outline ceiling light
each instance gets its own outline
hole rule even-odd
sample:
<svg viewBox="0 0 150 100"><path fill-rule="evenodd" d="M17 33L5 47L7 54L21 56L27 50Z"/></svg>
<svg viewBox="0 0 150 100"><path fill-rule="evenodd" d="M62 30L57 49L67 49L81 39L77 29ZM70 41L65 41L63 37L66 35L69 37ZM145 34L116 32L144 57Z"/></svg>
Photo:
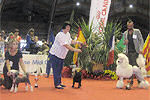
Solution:
<svg viewBox="0 0 150 100"><path fill-rule="evenodd" d="M131 4L130 3L129 8L133 8L133 5Z"/></svg>
<svg viewBox="0 0 150 100"><path fill-rule="evenodd" d="M80 3L78 2L77 1L76 6L80 6Z"/></svg>

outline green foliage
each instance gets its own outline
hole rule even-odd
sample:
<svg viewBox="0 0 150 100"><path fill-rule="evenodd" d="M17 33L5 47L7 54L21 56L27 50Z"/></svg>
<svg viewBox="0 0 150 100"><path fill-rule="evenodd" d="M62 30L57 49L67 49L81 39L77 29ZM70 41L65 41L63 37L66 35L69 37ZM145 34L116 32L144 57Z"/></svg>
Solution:
<svg viewBox="0 0 150 100"><path fill-rule="evenodd" d="M82 53L79 53L80 65L84 67L82 68L86 68L90 70L91 71L93 64L97 63L98 64L104 64L102 65L106 66L108 57L109 51L111 47L109 46L109 42L110 38L114 32L115 38L119 37L120 34L121 36L121 25L120 23L112 22L108 22L106 27L103 29L106 30L102 33L100 33L100 32L96 34L92 32L92 24L89 29L89 25L85 22L83 18L80 20L77 21L79 22L74 22L73 32L74 31L76 33L79 31L77 30L80 25L82 32L84 35L85 36L88 47L83 47L82 49ZM117 55L120 51L115 47L115 53L114 51L115 57L115 62L117 58ZM114 65L113 65L114 67L116 66Z"/></svg>
<svg viewBox="0 0 150 100"><path fill-rule="evenodd" d="M81 48L82 52L81 54L80 52L78 56L79 60L79 65L83 67L83 69L87 69L90 73L92 70L92 68L94 64L103 64L105 68L106 67L109 51L111 47L109 46L109 42L110 38L114 32L115 38L119 37L120 34L121 36L121 23L113 22L108 22L106 27L103 29L106 30L102 33L93 33L92 30L92 24L89 29L89 25L85 22L86 21L82 18L75 22L70 23L72 24L71 35L75 37L76 36L77 36L79 25L81 29L84 36L86 40L86 42L88 46L86 47L84 46ZM70 64L71 64L73 60L73 53L69 53L66 58L65 63L69 65ZM115 47L115 52L114 50L115 57L115 61L113 62L116 62L117 56L120 51L118 50L116 46ZM116 64L113 64L112 66L114 70L115 68ZM71 20L72 22L72 19Z"/></svg>
<svg viewBox="0 0 150 100"><path fill-rule="evenodd" d="M73 56L74 52L70 51L69 51L64 61L64 66L68 66L72 64L73 60Z"/></svg>

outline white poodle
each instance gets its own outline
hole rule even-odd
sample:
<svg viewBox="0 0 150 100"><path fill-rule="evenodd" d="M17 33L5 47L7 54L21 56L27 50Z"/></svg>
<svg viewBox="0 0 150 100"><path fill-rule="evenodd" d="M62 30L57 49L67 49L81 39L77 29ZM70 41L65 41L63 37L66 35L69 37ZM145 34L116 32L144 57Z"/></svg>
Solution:
<svg viewBox="0 0 150 100"><path fill-rule="evenodd" d="M145 61L146 61L142 54L139 54L138 58L136 60L137 63L142 72L143 76L146 77L147 73L146 69L145 68Z"/></svg>
<svg viewBox="0 0 150 100"><path fill-rule="evenodd" d="M134 66L132 67L129 63L129 62L128 58L125 54L121 53L119 55L118 53L118 58L116 62L117 66L116 70L116 74L119 76L119 80L117 82L116 87L119 88L123 88L124 86L124 84L123 79L126 78L130 78L134 73L136 77L140 82L141 80L140 87L143 88L148 88L149 87L149 83L145 80L144 79L144 78L140 69L141 68L136 67L138 66Z"/></svg>

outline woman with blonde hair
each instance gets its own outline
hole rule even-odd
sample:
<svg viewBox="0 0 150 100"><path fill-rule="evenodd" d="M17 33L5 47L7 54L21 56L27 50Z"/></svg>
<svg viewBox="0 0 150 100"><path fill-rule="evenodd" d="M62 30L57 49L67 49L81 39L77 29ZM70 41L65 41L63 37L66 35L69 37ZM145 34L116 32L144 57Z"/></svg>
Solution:
<svg viewBox="0 0 150 100"><path fill-rule="evenodd" d="M22 55L21 51L19 50L18 49L18 41L14 38L13 38L9 40L8 43L8 48L6 52L5 53L5 64L3 69L4 79L2 84L2 86L3 84L6 89L10 89L12 85L12 79L7 75L10 71L10 70L14 69L12 70L18 70L19 72L19 65L20 65L24 73L26 73L25 66L23 62Z"/></svg>

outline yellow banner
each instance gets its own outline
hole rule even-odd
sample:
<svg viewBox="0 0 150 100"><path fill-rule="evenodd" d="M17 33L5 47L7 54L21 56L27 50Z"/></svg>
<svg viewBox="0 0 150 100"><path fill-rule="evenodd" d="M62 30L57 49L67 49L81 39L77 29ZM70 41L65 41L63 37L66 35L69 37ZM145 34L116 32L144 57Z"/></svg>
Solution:
<svg viewBox="0 0 150 100"><path fill-rule="evenodd" d="M86 43L85 37L84 36L80 28L79 28L78 32L77 41L84 43ZM73 63L77 65L78 53L79 52L74 52L73 59ZM79 44L77 44L76 43L75 48L79 48Z"/></svg>
<svg viewBox="0 0 150 100"><path fill-rule="evenodd" d="M143 54L146 59L146 69L148 73L146 74L150 75L150 32L145 42L143 49Z"/></svg>

